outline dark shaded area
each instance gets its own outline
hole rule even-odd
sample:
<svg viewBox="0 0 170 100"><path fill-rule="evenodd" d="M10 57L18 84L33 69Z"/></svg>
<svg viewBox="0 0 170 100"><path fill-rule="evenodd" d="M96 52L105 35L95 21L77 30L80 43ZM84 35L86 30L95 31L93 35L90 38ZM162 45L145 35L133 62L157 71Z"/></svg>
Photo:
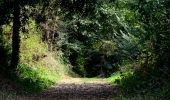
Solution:
<svg viewBox="0 0 170 100"><path fill-rule="evenodd" d="M118 57L117 59L116 55L106 56L106 55L99 52L92 52L88 54L89 56L87 57L87 61L85 65L86 75L86 77L97 77L95 76L102 77L109 77L110 75L118 70L117 64L118 62Z"/></svg>
<svg viewBox="0 0 170 100"><path fill-rule="evenodd" d="M14 15L13 22L13 28L12 43L12 53L11 64L9 70L10 70L14 73L16 73L16 71L19 61L19 54L20 42L20 38L19 33L20 35L20 30L21 26L19 25L21 25L20 18L21 9L20 6L20 2L19 0L15 0L14 2L14 6L13 17Z"/></svg>
<svg viewBox="0 0 170 100"><path fill-rule="evenodd" d="M117 80L116 83L118 83L120 87L121 94L125 96L135 96L137 94L144 95L148 94L152 94L154 96L158 98L161 98L161 100L169 100L166 98L170 98L170 85L169 87L170 78L169 80L170 74L170 70L166 68L163 68L159 70L158 69L150 68L151 69L147 69L147 72L143 72L144 69L140 69L134 72L136 73L132 74L122 74L122 78L121 80Z"/></svg>
<svg viewBox="0 0 170 100"><path fill-rule="evenodd" d="M11 53L11 48L5 39L2 33L2 29L0 29L0 71L1 69L0 73L2 74L6 74L7 71L8 73L8 66L10 65Z"/></svg>

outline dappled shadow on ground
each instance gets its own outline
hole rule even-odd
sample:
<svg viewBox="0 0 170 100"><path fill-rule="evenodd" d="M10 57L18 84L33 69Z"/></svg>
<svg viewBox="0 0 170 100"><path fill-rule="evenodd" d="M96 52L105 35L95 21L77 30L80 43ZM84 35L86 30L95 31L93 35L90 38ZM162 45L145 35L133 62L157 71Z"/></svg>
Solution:
<svg viewBox="0 0 170 100"><path fill-rule="evenodd" d="M100 79L96 81L97 80L89 81L82 80L79 78L73 78L69 79L65 79L61 80L55 85L43 91L33 95L34 94L17 93L13 95L12 95L6 91L7 93L4 94L0 89L0 93L3 95L0 95L0 100L107 100L113 97L113 96L117 91L118 90L117 86L114 86L110 84L105 80L101 79L100 81ZM11 87L8 88L13 89L14 92L16 88L12 87ZM6 82L3 78L3 83ZM12 86L9 84L7 84L7 86ZM9 89L4 89L7 90ZM10 89L9 91L11 91Z"/></svg>
<svg viewBox="0 0 170 100"><path fill-rule="evenodd" d="M106 100L112 97L114 93L115 93L117 89L116 90L116 86L113 86L109 84L99 84L89 83L86 83L82 84L59 84L39 94L41 99L42 97L45 100Z"/></svg>

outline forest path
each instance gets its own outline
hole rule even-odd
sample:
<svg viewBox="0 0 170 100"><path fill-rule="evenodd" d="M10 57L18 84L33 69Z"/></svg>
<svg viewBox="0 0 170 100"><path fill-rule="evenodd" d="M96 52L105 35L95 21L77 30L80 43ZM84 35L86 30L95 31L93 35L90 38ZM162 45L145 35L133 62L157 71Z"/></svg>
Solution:
<svg viewBox="0 0 170 100"><path fill-rule="evenodd" d="M117 91L118 90L117 86L114 86L109 83L107 79L103 79L99 78L100 79L92 78L80 78L64 77L63 79L58 81L57 84L56 84L49 88L39 93L34 95L32 94L20 94L12 95L7 93L4 95L2 95L4 91L0 92L0 100L110 100ZM3 79L1 76L0 78L0 89L4 90L15 91L15 90L17 87L17 85L9 80ZM113 100L112 98L111 100Z"/></svg>
<svg viewBox="0 0 170 100"><path fill-rule="evenodd" d="M106 79L94 79L90 80L86 79L76 78L67 77L62 80L61 80L55 85L48 89L44 91L39 94L38 98L35 99L38 100L107 100L113 96L117 89L116 90L116 86L111 85Z"/></svg>
<svg viewBox="0 0 170 100"><path fill-rule="evenodd" d="M98 84L109 84L109 81L105 78L75 78L67 76L57 82L57 84L91 84L89 83L93 84L91 83Z"/></svg>

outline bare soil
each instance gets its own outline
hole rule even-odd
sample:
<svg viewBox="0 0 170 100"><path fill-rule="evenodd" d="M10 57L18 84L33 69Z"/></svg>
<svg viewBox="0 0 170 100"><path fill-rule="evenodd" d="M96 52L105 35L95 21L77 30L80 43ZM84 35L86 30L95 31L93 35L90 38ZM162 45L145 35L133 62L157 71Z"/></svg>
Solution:
<svg viewBox="0 0 170 100"><path fill-rule="evenodd" d="M2 99L0 100L110 100L116 92L117 91L117 87L112 85L107 82L107 80L103 79L92 80L88 81L86 80L82 80L79 78L72 78L68 77L64 79L57 82L57 84L35 95L25 95L27 94L22 95L18 95L18 94L14 97L7 99L3 98L5 99L0 98Z"/></svg>

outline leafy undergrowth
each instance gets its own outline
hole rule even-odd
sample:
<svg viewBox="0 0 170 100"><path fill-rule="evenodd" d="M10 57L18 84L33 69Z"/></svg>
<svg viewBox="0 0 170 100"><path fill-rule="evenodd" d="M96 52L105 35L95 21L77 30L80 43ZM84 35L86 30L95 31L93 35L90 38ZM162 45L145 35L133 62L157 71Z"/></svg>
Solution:
<svg viewBox="0 0 170 100"><path fill-rule="evenodd" d="M95 78L80 78L81 80L86 81L94 81L101 80L101 78L97 78L93 77Z"/></svg>
<svg viewBox="0 0 170 100"><path fill-rule="evenodd" d="M42 40L43 32L39 29L37 25L34 21L30 19L28 23L25 27L25 30L26 28L27 32L21 32L20 37L21 37L20 50L20 59L17 70L18 72L18 78L17 78L14 76L18 82L23 84L24 88L24 89L20 91L28 92L32 93L40 91L54 84L66 74L68 69L67 68L61 61L60 56L61 58L61 54L58 50L58 52L52 52L48 51L48 48L47 43L43 42ZM11 27L10 25L4 25L3 28L4 32L9 32ZM7 40L9 46L10 44L11 46L11 41L8 41L11 39Z"/></svg>
<svg viewBox="0 0 170 100"><path fill-rule="evenodd" d="M131 73L121 73L119 77L119 78L114 81L111 82L113 82L119 86L120 88L119 92L116 95L117 100L134 100L138 99L143 100L169 100L170 96L170 87L169 83L170 81L168 77L169 75L169 71L156 70L151 68L150 70L149 68L147 72L144 72L140 70L136 70L135 72ZM116 79L111 77L112 80ZM115 77L117 77L116 75Z"/></svg>
<svg viewBox="0 0 170 100"><path fill-rule="evenodd" d="M110 77L106 79L110 82L110 83L115 84L116 80L120 79L121 77L121 73L119 72L115 73Z"/></svg>
<svg viewBox="0 0 170 100"><path fill-rule="evenodd" d="M65 66L61 64L61 63L58 56L58 59L55 53L49 52L46 44L42 42L39 34L35 32L33 32L29 34L22 34L21 39L20 57L20 63L18 67L19 74L22 80L22 81L26 87L27 91L30 92L34 91L41 90L50 86L55 83L56 83L56 81L63 77L66 72ZM34 28L33 30L35 30Z"/></svg>

